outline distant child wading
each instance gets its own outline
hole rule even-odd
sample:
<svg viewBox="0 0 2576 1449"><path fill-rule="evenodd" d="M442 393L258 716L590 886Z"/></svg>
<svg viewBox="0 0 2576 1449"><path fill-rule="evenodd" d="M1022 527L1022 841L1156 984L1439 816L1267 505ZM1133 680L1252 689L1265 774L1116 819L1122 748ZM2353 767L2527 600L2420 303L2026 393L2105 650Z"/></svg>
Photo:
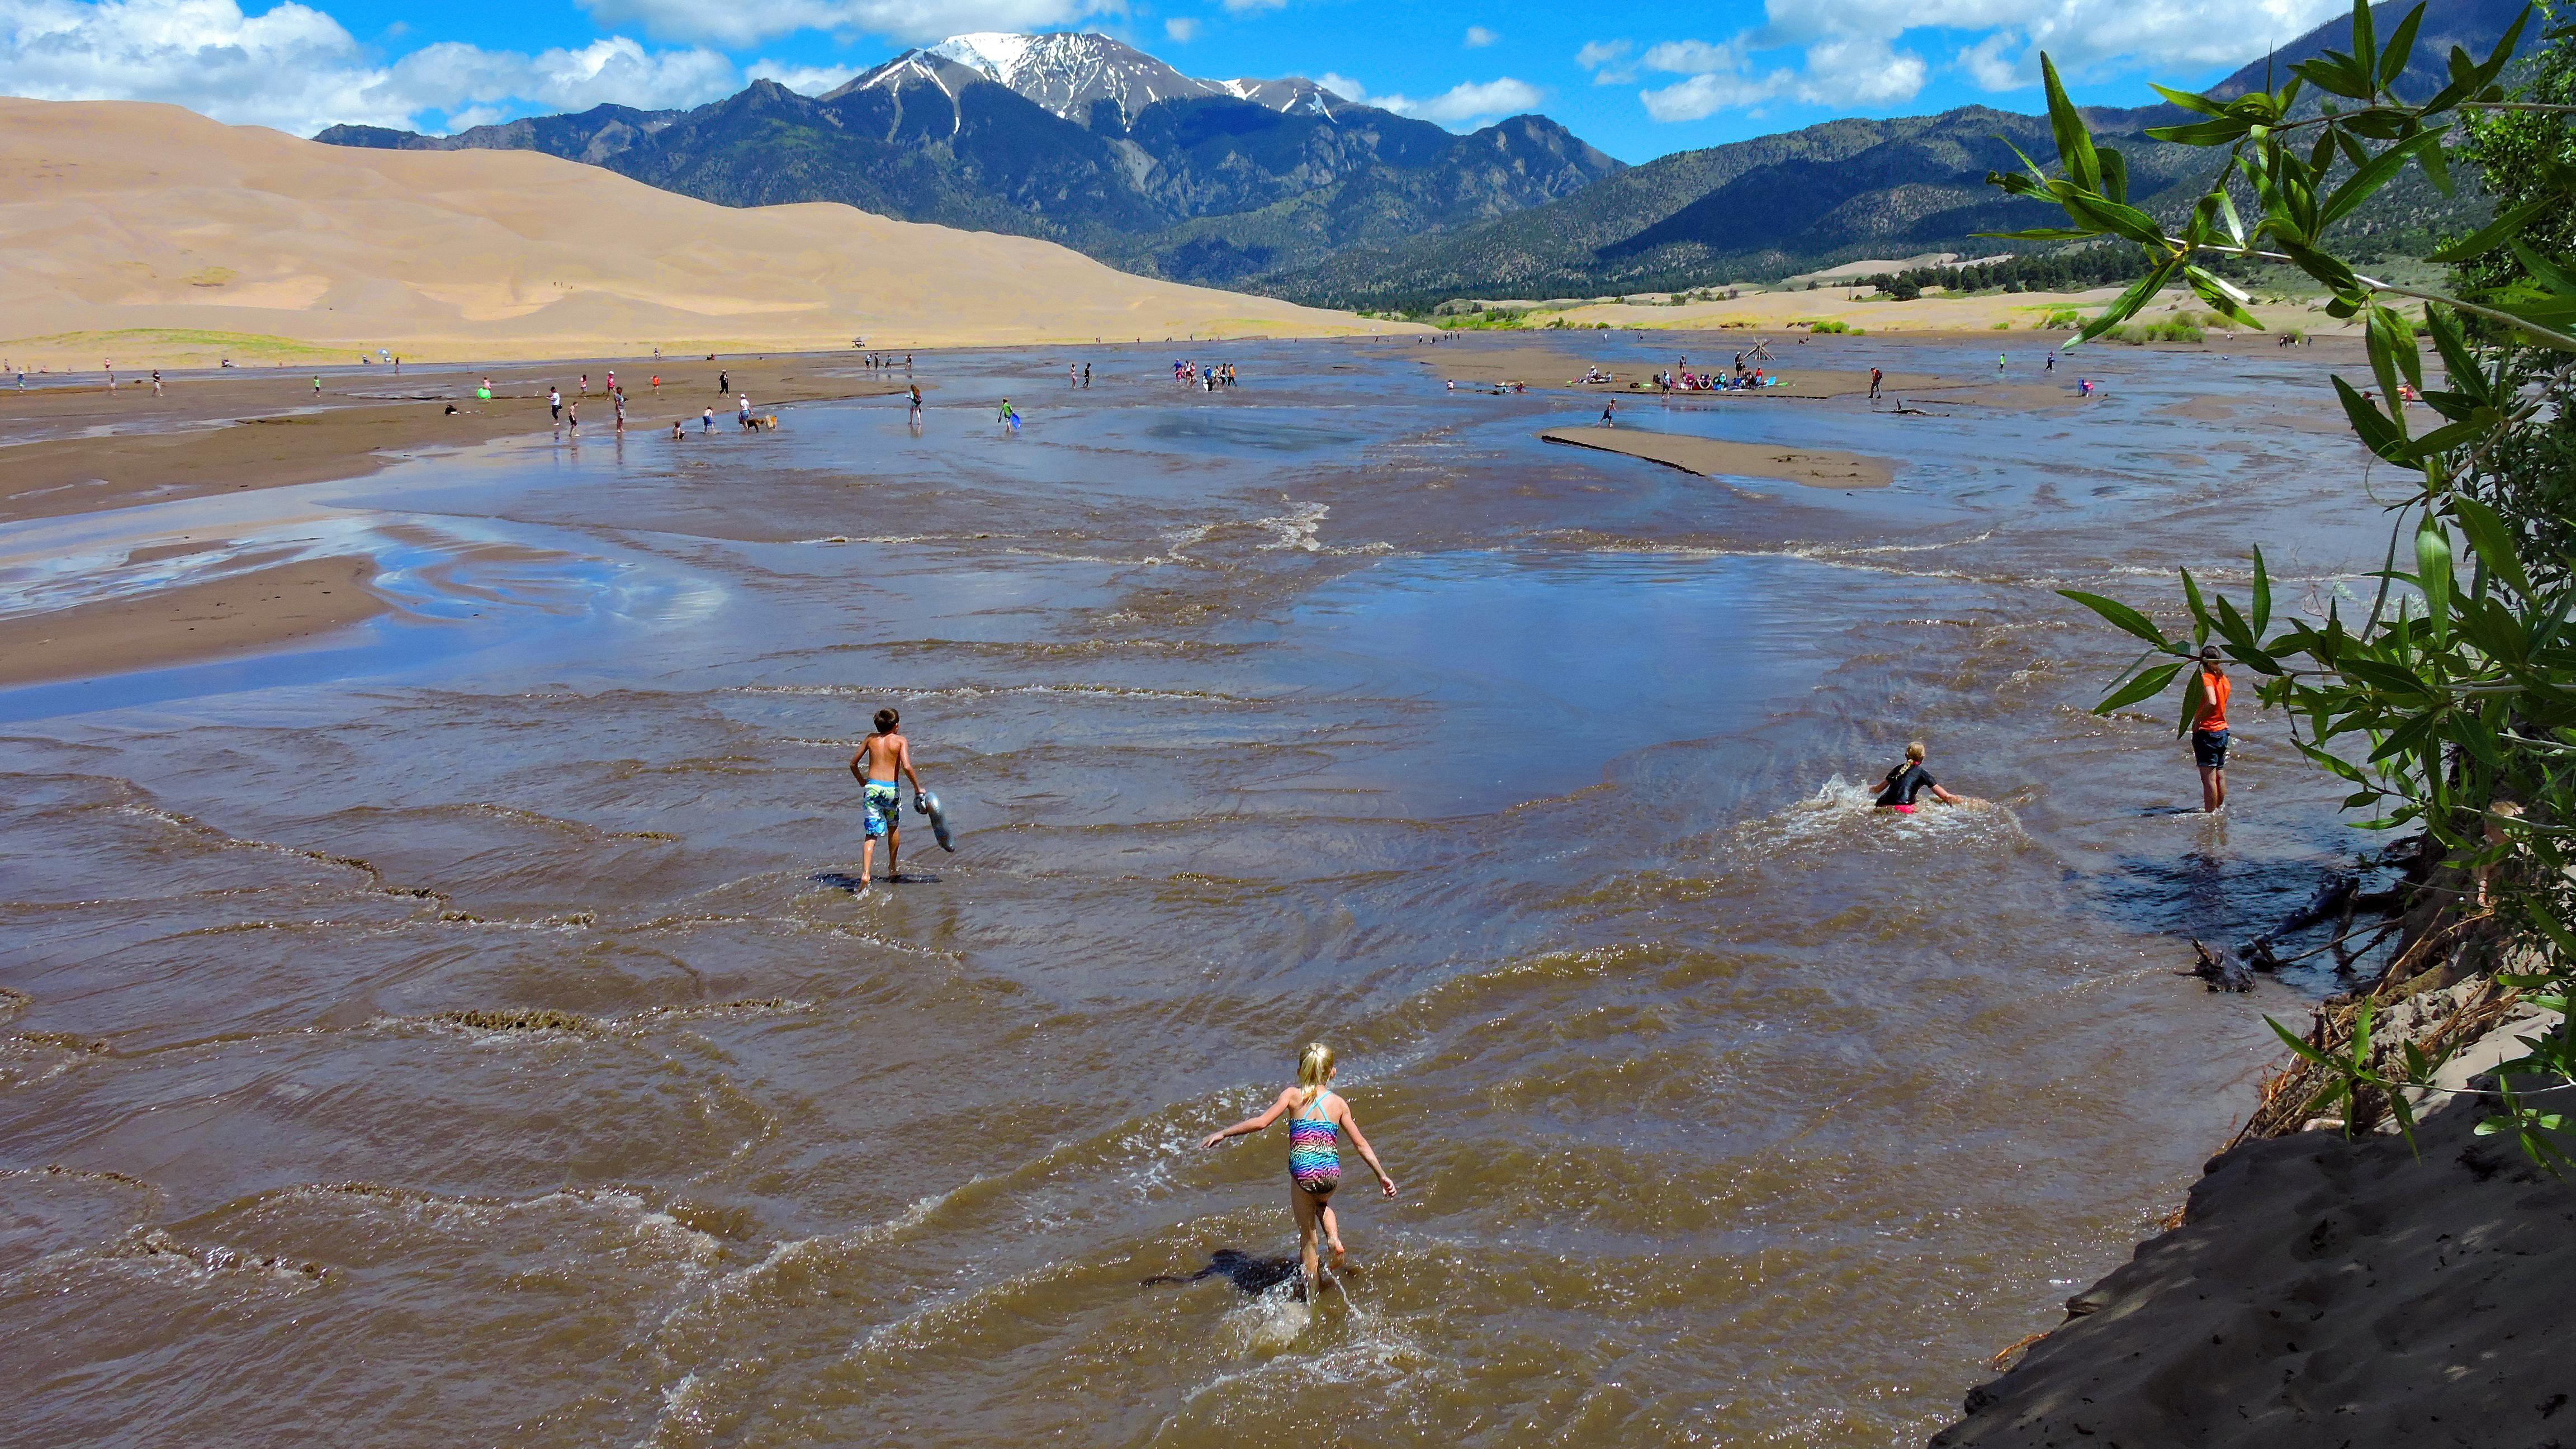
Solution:
<svg viewBox="0 0 2576 1449"><path fill-rule="evenodd" d="M2216 812L2224 806L2226 798L2225 764L2231 736L2225 710L2232 688L2224 670L2224 659L2215 645L2202 648L2197 679L2202 703L2194 719L2191 737L2195 764L2200 778L2204 812Z"/></svg>

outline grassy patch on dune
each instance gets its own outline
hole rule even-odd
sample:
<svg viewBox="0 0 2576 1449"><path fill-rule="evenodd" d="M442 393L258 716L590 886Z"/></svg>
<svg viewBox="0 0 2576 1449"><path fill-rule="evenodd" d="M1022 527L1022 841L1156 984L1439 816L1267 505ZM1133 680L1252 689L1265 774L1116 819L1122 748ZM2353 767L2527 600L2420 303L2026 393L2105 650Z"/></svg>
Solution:
<svg viewBox="0 0 2576 1449"><path fill-rule="evenodd" d="M73 332L0 340L0 347L17 353L44 354L64 351L113 357L120 352L158 358L183 355L265 361L344 360L355 351L346 347L327 348L287 337L192 329L132 328Z"/></svg>

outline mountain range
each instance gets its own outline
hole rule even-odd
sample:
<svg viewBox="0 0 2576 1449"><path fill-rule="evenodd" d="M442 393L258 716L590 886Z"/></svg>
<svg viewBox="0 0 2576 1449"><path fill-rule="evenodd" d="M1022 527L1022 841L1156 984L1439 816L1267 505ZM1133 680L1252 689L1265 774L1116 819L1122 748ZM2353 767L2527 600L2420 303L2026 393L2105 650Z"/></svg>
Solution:
<svg viewBox="0 0 2576 1449"><path fill-rule="evenodd" d="M1363 246L1258 279L1257 290L1315 306L1424 309L1444 299L1585 296L1678 289L1717 281L1777 278L1857 259L2007 248L1975 234L2056 224L2055 208L2008 198L1984 182L1987 171L2021 169L2013 147L2041 162L2055 158L2053 135L2044 118L1970 106L1929 117L1835 120L1793 132L1673 154L1615 174L1570 197L1482 224L1385 248ZM2212 152L2154 141L2143 130L2188 119L2179 108L2163 104L2139 109L2088 108L2084 113L2098 140L2124 152L2134 199L2153 212L2172 212L2197 196L2215 162ZM2423 96L2447 83L2447 55L2455 44L2482 60L2523 7L2523 0L2429 0L2410 68L2396 83L2401 94ZM2419 234L2484 219L2484 203L2466 186L2460 199L2443 198L2410 169L2373 212L2400 213ZM2352 45L2349 13L2221 80L2211 91L2230 97L2286 81L2290 64ZM2376 33L2388 36L2412 3L2374 6Z"/></svg>
<svg viewBox="0 0 2576 1449"><path fill-rule="evenodd" d="M1138 274L1221 286L1318 261L1336 251L1445 232L1570 195L1625 168L1544 116L1520 115L1465 135L1348 100L1306 79L1202 81L1104 35L974 35L907 52L816 98L764 80L722 101L682 113L609 106L435 136L372 127L332 126L315 139L339 145L404 149L529 149L605 167L657 186L730 206L834 200L902 219L1051 239Z"/></svg>
<svg viewBox="0 0 2576 1449"><path fill-rule="evenodd" d="M1846 119L1624 166L1541 115L1518 115L1463 136L1348 99L1308 80L1197 79L1105 35L972 34L905 53L817 98L762 80L734 96L685 113L606 106L435 137L370 127L334 126L316 138L333 144L411 149L530 149L609 168L655 185L730 206L830 199L903 219L1054 239L1128 271L1337 307L1423 309L1450 297L1592 296L1783 276L1859 258L1998 248L1975 234L2044 224L2053 211L1986 186L1985 174L2054 154L2045 119L1975 105L1921 118ZM2162 106L2087 111L2097 134L2127 155L2134 198L2153 208L2180 204L2204 182L2209 153L2152 141L2139 133L2182 116ZM2484 58L2523 0L2431 0L2402 94L2438 88L2454 43ZM2263 86L2292 63L2351 43L2349 15L2320 27L2212 88L2224 96ZM2389 198L2422 231L2477 217L2479 201L2441 198L2410 172ZM2380 35L2390 34L2408 4L2376 5Z"/></svg>

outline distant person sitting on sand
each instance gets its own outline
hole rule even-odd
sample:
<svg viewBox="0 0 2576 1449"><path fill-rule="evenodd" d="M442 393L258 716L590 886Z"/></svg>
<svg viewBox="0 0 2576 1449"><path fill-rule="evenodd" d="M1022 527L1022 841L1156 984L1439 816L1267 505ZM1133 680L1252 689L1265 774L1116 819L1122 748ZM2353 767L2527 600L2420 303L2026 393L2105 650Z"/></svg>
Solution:
<svg viewBox="0 0 2576 1449"><path fill-rule="evenodd" d="M882 837L888 842L889 880L899 879L901 780L908 777L917 795L923 788L915 771L907 739L898 732L899 712L891 707L879 709L873 717L874 728L851 759L849 769L863 787L864 827L861 890L871 878L875 841Z"/></svg>
<svg viewBox="0 0 2576 1449"><path fill-rule="evenodd" d="M1906 746L1904 762L1889 770L1883 780L1883 787L1875 802L1876 808L1893 810L1905 814L1914 814L1916 795L1928 788L1941 803L1956 805L1965 803L1938 785L1925 768L1926 748L1919 740Z"/></svg>
<svg viewBox="0 0 2576 1449"><path fill-rule="evenodd" d="M1263 1131L1286 1115L1290 1126L1289 1161L1292 1207L1299 1232L1301 1264L1310 1302L1321 1270L1317 1246L1319 1236L1330 1248L1337 1267L1347 1256L1329 1200L1341 1182L1340 1139L1343 1133L1377 1177L1384 1197L1395 1198L1398 1189L1360 1130L1344 1098L1329 1089L1337 1070L1334 1051L1324 1043L1311 1043L1299 1055L1297 1084L1283 1090L1266 1111L1213 1133L1201 1141L1202 1149L1213 1148L1228 1138Z"/></svg>

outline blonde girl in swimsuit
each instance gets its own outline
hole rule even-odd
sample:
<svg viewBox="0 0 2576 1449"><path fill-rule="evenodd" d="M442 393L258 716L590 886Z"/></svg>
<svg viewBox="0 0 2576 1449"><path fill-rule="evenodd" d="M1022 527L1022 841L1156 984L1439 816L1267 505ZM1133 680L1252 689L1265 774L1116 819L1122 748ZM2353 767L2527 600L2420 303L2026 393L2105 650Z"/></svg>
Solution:
<svg viewBox="0 0 2576 1449"><path fill-rule="evenodd" d="M1339 1141L1343 1133L1377 1177L1384 1197L1393 1198L1398 1191L1361 1131L1344 1098L1329 1089L1337 1070L1333 1049L1322 1043L1310 1043L1300 1055L1297 1085L1284 1090L1265 1112L1209 1135L1200 1146L1211 1149L1227 1138L1264 1131L1285 1114L1290 1122L1291 1201L1299 1231L1301 1265L1310 1293L1319 1275L1318 1232L1330 1247L1336 1267L1346 1256L1329 1202L1340 1181Z"/></svg>

